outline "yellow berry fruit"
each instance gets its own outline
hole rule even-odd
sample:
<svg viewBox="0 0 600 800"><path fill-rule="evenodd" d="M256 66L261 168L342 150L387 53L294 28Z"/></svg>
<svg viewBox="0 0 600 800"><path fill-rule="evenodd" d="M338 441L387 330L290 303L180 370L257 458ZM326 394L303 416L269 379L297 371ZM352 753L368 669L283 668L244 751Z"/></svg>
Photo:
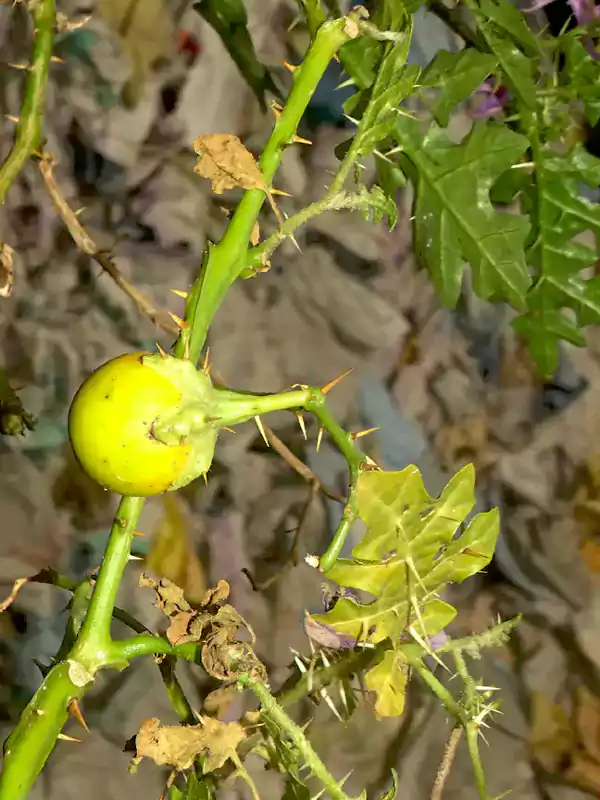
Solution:
<svg viewBox="0 0 600 800"><path fill-rule="evenodd" d="M86 379L75 396L69 414L69 434L74 453L86 473L99 484L112 491L124 495L145 497L168 491L185 469L191 450L191 444L164 444L152 435L152 425L159 415L177 405L181 398L181 391L164 375L141 362L148 353L135 353L124 355L107 362Z"/></svg>

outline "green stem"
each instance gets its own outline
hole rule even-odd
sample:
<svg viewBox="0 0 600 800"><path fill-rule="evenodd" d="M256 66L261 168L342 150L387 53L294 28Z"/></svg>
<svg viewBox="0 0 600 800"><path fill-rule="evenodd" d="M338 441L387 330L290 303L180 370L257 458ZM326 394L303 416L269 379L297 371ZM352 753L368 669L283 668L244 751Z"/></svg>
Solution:
<svg viewBox="0 0 600 800"><path fill-rule="evenodd" d="M366 455L357 447L351 434L345 431L328 409L323 393L318 390L313 390L305 408L316 416L322 428L326 430L348 463L349 473L349 487L347 500L343 511L342 518L326 551L320 558L319 565L321 570L325 573L331 568L338 557L353 524L356 520L358 515L358 495L357 488L359 476L365 465Z"/></svg>
<svg viewBox="0 0 600 800"><path fill-rule="evenodd" d="M384 654L391 647L389 639L379 643L373 648L350 650L344 653L339 659L328 666L304 674L287 688L285 684L279 691L275 693L275 697L282 707L287 707L309 695L314 693L336 681L341 681L359 673L365 672L380 661Z"/></svg>
<svg viewBox="0 0 600 800"><path fill-rule="evenodd" d="M101 666L107 662L111 654L110 626L117 595L123 574L129 558L132 538L146 499L135 497L123 497L118 508L102 563L90 602L89 608L72 653L71 657L83 665L92 675Z"/></svg>
<svg viewBox="0 0 600 800"><path fill-rule="evenodd" d="M412 668L413 667L427 686L438 698L442 703L448 712L466 728L467 720L465 714L462 708L450 692L435 676L425 665L422 660L423 651L418 647L410 645L402 648L402 652Z"/></svg>
<svg viewBox="0 0 600 800"><path fill-rule="evenodd" d="M329 795L335 800L349 800L349 796L344 792L341 785L329 772L315 751L300 727L290 719L270 693L265 685L247 675L243 675L238 678L238 683L242 686L250 689L257 697L262 707L263 712L291 741L298 751L303 763L321 783Z"/></svg>
<svg viewBox="0 0 600 800"><path fill-rule="evenodd" d="M49 65L51 60L56 12L54 0L40 0L35 4L34 21L35 31L31 64L28 70L14 146L0 169L0 203L4 203L7 191L27 160L41 143L42 118L44 109Z"/></svg>
<svg viewBox="0 0 600 800"><path fill-rule="evenodd" d="M484 771L480 755L478 743L479 741L479 726L472 721L466 724L465 728L467 744L476 784L480 798L480 800L490 800L490 796L487 789Z"/></svg>
<svg viewBox="0 0 600 800"><path fill-rule="evenodd" d="M176 662L176 657L167 656L166 658L162 659L158 665L168 698L173 708L179 717L182 724L195 724L198 720L175 674Z"/></svg>
<svg viewBox="0 0 600 800"><path fill-rule="evenodd" d="M192 325L191 330L177 342L175 354L182 357L187 351L191 360L197 363L205 342L209 326L228 289L247 265L247 251L252 232L266 197L265 192L258 188L246 191L234 214L220 243L209 248L195 288L191 292L186 305L186 321ZM298 126L307 106L332 58L343 44L350 39L352 34L346 18L324 22L319 29L302 64L294 74L292 89L259 160L259 167L265 184L270 187L280 162L284 149L292 143Z"/></svg>
<svg viewBox="0 0 600 800"><path fill-rule="evenodd" d="M178 645L173 645L164 638L148 633L133 637L120 641L111 641L109 652L109 663L117 663L126 662L138 656L163 654L177 656L194 663L198 662L198 645L192 642Z"/></svg>
<svg viewBox="0 0 600 800"><path fill-rule="evenodd" d="M4 800L24 800L28 797L37 777L43 768L68 717L68 705L70 701L83 695L85 689L74 685L69 677L69 663L62 662L51 669L21 716L18 724L5 743L2 773L0 775L0 797Z"/></svg>
<svg viewBox="0 0 600 800"><path fill-rule="evenodd" d="M226 426L240 424L263 414L277 411L304 408L313 390L308 387L288 392L260 395L248 394L222 389L214 389L217 400L215 408L215 415L219 420L220 424Z"/></svg>
<svg viewBox="0 0 600 800"><path fill-rule="evenodd" d="M340 192L332 195L328 193L321 199L311 204L286 220L281 227L262 242L249 251L247 259L247 269L241 273L241 277L250 277L267 264L269 258L276 248L297 229L314 217L331 210L353 209L357 207L357 195Z"/></svg>

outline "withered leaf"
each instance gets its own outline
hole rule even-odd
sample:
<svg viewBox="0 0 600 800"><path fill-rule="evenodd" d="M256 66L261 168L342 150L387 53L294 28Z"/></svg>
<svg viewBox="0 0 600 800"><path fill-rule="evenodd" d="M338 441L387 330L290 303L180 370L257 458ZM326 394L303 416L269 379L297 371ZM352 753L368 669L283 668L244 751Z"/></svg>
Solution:
<svg viewBox="0 0 600 800"><path fill-rule="evenodd" d="M12 294L13 284L13 260L14 250L7 244L0 243L0 297L8 297Z"/></svg>
<svg viewBox="0 0 600 800"><path fill-rule="evenodd" d="M199 157L193 170L202 177L209 178L214 194L222 194L227 190L236 188L249 189L260 189L269 195L269 191L254 158L237 136L230 134L209 134L198 137L193 144L194 148Z"/></svg>
<svg viewBox="0 0 600 800"><path fill-rule="evenodd" d="M224 723L210 717L200 717L200 724L193 726L164 726L155 718L146 719L142 724L136 738L136 758L149 757L158 765L168 765L181 771L190 768L199 756L203 757L203 767L205 774L221 767L230 757L235 757L237 748L246 736L244 729L239 722Z"/></svg>
<svg viewBox="0 0 600 800"><path fill-rule="evenodd" d="M219 719L223 717L227 712L237 693L237 688L233 685L227 685L219 688L209 693L204 700L203 707L206 713Z"/></svg>
<svg viewBox="0 0 600 800"><path fill-rule="evenodd" d="M153 589L157 597L155 606L161 609L170 620L170 624L166 635L171 644L182 643L189 640L187 633L189 624L196 614L184 597L183 590L167 578L162 578L157 582L144 573L139 577L139 586Z"/></svg>

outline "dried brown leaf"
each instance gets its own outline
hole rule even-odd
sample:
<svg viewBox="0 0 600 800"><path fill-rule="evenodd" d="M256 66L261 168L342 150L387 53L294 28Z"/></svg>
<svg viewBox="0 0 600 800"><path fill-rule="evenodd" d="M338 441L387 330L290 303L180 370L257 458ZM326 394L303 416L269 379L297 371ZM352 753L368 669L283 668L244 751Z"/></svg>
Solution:
<svg viewBox="0 0 600 800"><path fill-rule="evenodd" d="M269 190L265 183L254 157L237 136L229 134L209 134L198 137L193 144L194 148L199 157L194 169L197 174L210 180L213 191L217 194L223 194L224 191L236 188L249 189L260 189L269 195Z"/></svg>
<svg viewBox="0 0 600 800"><path fill-rule="evenodd" d="M0 243L0 297L8 297L12 294L13 284L13 257L14 251L9 245Z"/></svg>
<svg viewBox="0 0 600 800"><path fill-rule="evenodd" d="M229 758L236 758L236 749L246 736L244 729L238 722L224 723L210 717L203 717L197 726L163 726L157 718L148 719L143 722L136 737L137 758L146 757L151 758L157 765L169 765L181 771L190 768L198 757L203 757L203 767L205 774L223 766Z"/></svg>
<svg viewBox="0 0 600 800"><path fill-rule="evenodd" d="M228 685L217 689L209 693L204 700L203 706L206 713L219 719L223 717L229 709L237 693L236 687L232 685Z"/></svg>

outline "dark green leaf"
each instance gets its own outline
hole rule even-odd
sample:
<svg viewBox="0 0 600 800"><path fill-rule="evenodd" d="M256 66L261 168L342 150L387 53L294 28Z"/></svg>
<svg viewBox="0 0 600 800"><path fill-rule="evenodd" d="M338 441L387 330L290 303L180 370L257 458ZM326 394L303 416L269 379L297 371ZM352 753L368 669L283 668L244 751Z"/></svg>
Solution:
<svg viewBox="0 0 600 800"><path fill-rule="evenodd" d="M415 242L417 255L427 268L444 303L451 307L456 304L460 292L465 261L473 268L475 290L482 298L503 297L519 310L526 310L525 295L531 282L524 251L529 224L523 216L499 212L491 205L489 191L499 176L519 161L528 146L527 139L503 126L488 122L477 122L462 143L455 145L435 126L423 138L418 122L400 116L397 126L398 142L418 172L415 205Z"/></svg>
<svg viewBox="0 0 600 800"><path fill-rule="evenodd" d="M540 43L534 34L523 13L509 0L480 0L479 7L484 17L496 25L511 36L525 51L530 56L540 55L541 51Z"/></svg>
<svg viewBox="0 0 600 800"><path fill-rule="evenodd" d="M463 49L460 53L453 53L443 50L438 53L421 77L421 86L428 88L435 88L440 90L439 94L433 107L433 112L437 121L441 126L445 127L449 124L450 114L455 107L470 96L496 68L498 61L497 57L491 54L481 53L473 48Z"/></svg>
<svg viewBox="0 0 600 800"><path fill-rule="evenodd" d="M525 315L518 316L513 322L514 329L524 337L527 342L533 357L543 377L548 378L553 376L558 365L560 340L566 340L577 346L585 346L585 340L578 328L562 313L555 309L532 311Z"/></svg>
<svg viewBox="0 0 600 800"><path fill-rule="evenodd" d="M243 0L199 0L192 6L215 30L221 38L234 62L258 99L262 109L266 110L266 101L265 96L268 91L281 98L281 93L273 81L269 72L258 60L247 26L247 15Z"/></svg>

